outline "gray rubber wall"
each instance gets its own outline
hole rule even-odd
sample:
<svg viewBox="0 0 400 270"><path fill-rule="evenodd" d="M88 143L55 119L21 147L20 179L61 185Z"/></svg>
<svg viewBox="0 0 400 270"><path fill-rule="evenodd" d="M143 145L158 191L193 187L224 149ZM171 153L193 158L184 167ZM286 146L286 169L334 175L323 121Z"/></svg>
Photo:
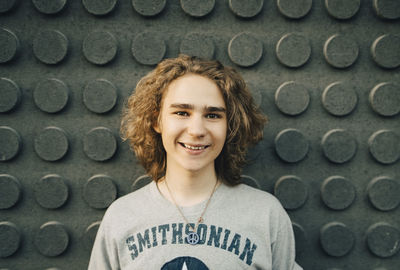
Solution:
<svg viewBox="0 0 400 270"><path fill-rule="evenodd" d="M297 260L305 269L314 270L328 269L393 270L400 269L400 41L400 0L204 0L200 1L188 0L123 0L0 0L0 269L86 269L97 228L105 210L115 199L144 185L149 181L126 144L119 139L120 112L125 98L131 93L138 80L164 58L177 56L180 52L215 58L238 69L249 84L259 106L270 118L263 141L249 152L250 164L245 168L243 179L249 184L275 194L287 210L292 220L297 242Z"/></svg>

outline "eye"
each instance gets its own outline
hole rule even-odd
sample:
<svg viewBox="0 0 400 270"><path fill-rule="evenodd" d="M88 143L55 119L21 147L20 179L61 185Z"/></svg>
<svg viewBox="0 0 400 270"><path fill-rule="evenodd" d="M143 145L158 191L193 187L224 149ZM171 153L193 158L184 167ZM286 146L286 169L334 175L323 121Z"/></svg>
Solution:
<svg viewBox="0 0 400 270"><path fill-rule="evenodd" d="M182 111L179 111L175 112L176 115L181 116L188 116L189 115L188 112Z"/></svg>
<svg viewBox="0 0 400 270"><path fill-rule="evenodd" d="M210 113L206 115L206 118L213 119L217 119L221 118L221 115L213 113Z"/></svg>

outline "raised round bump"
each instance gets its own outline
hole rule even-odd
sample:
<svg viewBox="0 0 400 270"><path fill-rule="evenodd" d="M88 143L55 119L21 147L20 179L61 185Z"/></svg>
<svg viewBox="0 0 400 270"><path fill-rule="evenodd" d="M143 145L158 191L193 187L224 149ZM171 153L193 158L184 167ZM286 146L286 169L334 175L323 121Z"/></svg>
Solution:
<svg viewBox="0 0 400 270"><path fill-rule="evenodd" d="M21 97L21 91L19 87L13 80L6 78L0 78L0 97L1 95L0 104L0 113L9 112L16 108L19 103L20 103Z"/></svg>
<svg viewBox="0 0 400 270"><path fill-rule="evenodd" d="M117 188L112 178L106 175L101 174L95 175L89 179L86 183L84 187L83 196L85 200L89 205L91 207L97 209L103 209L108 207L117 197Z"/></svg>
<svg viewBox="0 0 400 270"><path fill-rule="evenodd" d="M56 113L64 109L68 102L69 98L69 90L66 84L62 81L58 79L52 78L43 80L38 83L33 92L33 99L37 107L43 111L49 113Z"/></svg>
<svg viewBox="0 0 400 270"><path fill-rule="evenodd" d="M385 68L392 69L396 68L400 66L400 35L386 34L377 38L373 43L371 47L371 52L374 60L380 67Z"/></svg>
<svg viewBox="0 0 400 270"><path fill-rule="evenodd" d="M204 0L200 1L192 0L180 0L180 3L182 8L185 13L193 17L199 17L197 18L203 17L209 14L213 9L215 5L215 0Z"/></svg>
<svg viewBox="0 0 400 270"><path fill-rule="evenodd" d="M308 197L308 189L303 180L296 176L292 175L289 175L280 177L275 184L274 189L274 194L279 200L282 204L285 209L294 210L302 207L305 203Z"/></svg>
<svg viewBox="0 0 400 270"><path fill-rule="evenodd" d="M43 63L52 65L60 63L66 56L68 49L68 40L64 34L57 30L43 30L36 35L33 41L33 51L36 58Z"/></svg>
<svg viewBox="0 0 400 270"><path fill-rule="evenodd" d="M354 234L345 224L338 222L332 222L323 226L320 231L320 240L323 250L329 255L335 257L341 257L347 254L352 250L354 246L355 238Z"/></svg>
<svg viewBox="0 0 400 270"><path fill-rule="evenodd" d="M352 86L347 83L341 82L334 82L327 86L324 90L322 96L322 103L324 108L331 114L335 116L344 116L348 115L353 112L357 105L358 101L358 96L356 92Z"/></svg>
<svg viewBox="0 0 400 270"><path fill-rule="evenodd" d="M114 84L109 81L105 79L96 79L96 80L89 82L86 86L83 92L83 101L86 107L91 111L95 113L100 113L98 114L106 113L113 109L116 105L118 96L117 89Z"/></svg>
<svg viewBox="0 0 400 270"><path fill-rule="evenodd" d="M369 101L373 110L377 113L382 116L386 116L391 117L396 115L400 113L400 86L391 82L383 82L375 86L371 91L369 97Z"/></svg>
<svg viewBox="0 0 400 270"><path fill-rule="evenodd" d="M34 190L35 198L39 205L45 208L50 209L55 209L59 208L65 204L68 198L69 194L69 189L65 181L61 176L54 174L50 174L45 176L35 183Z"/></svg>
<svg viewBox="0 0 400 270"><path fill-rule="evenodd" d="M0 161L8 161L14 158L19 152L22 145L22 141L20 136L17 131L16 132L13 128L6 126L0 126Z"/></svg>
<svg viewBox="0 0 400 270"><path fill-rule="evenodd" d="M69 144L67 135L65 131L58 127L47 127L43 130L38 134L37 134L34 140L34 148L39 157L47 161L55 161L59 160L65 156L69 148Z"/></svg>
<svg viewBox="0 0 400 270"><path fill-rule="evenodd" d="M359 51L358 45L352 38L343 36L345 35L336 34L332 36L325 42L323 51L326 61L332 66L336 68L347 68L354 64L358 57Z"/></svg>
<svg viewBox="0 0 400 270"><path fill-rule="evenodd" d="M166 52L166 44L163 38L158 34L151 32L142 32L133 39L131 49L132 54L135 59L140 63L144 65L155 65L163 59Z"/></svg>
<svg viewBox="0 0 400 270"><path fill-rule="evenodd" d="M321 143L324 155L332 162L341 164L349 161L353 158L357 151L357 142L353 136L347 131L342 129L332 129L325 134L322 139Z"/></svg>
<svg viewBox="0 0 400 270"><path fill-rule="evenodd" d="M15 224L7 221L1 221L0 224L0 258L4 258L8 257L12 255L19 249L21 241L21 234L19 230Z"/></svg>
<svg viewBox="0 0 400 270"><path fill-rule="evenodd" d="M34 243L40 253L45 256L52 257L58 256L65 252L69 244L69 235L64 225L59 222L55 221L51 221L43 224L38 231L35 236Z"/></svg>
<svg viewBox="0 0 400 270"><path fill-rule="evenodd" d="M296 33L290 33L283 36L278 42L276 46L276 54L279 61L284 65L291 68L296 68L300 67L306 63L309 59L311 55L311 46L309 40L304 36L300 34Z"/></svg>
<svg viewBox="0 0 400 270"><path fill-rule="evenodd" d="M275 103L279 110L283 113L288 115L293 116L299 115L306 111L309 105L310 101L310 97L309 93L307 89L304 85L297 83L293 81L288 81L279 86L279 87L275 93Z"/></svg>
<svg viewBox="0 0 400 270"><path fill-rule="evenodd" d="M275 139L275 148L276 152L281 159L287 162L294 163L303 160L306 156L309 150L309 143L303 133L296 129L285 129L278 133Z"/></svg>
<svg viewBox="0 0 400 270"><path fill-rule="evenodd" d="M0 174L0 209L8 209L16 205L19 200L21 196L21 186L18 180L18 179L11 175L7 174Z"/></svg>
<svg viewBox="0 0 400 270"><path fill-rule="evenodd" d="M0 28L0 63L5 63L10 61L15 58L18 52L19 48L19 40L17 36L10 30L4 28Z"/></svg>
<svg viewBox="0 0 400 270"><path fill-rule="evenodd" d="M360 7L361 1L359 0L325 0L325 6L329 14L330 15L336 19L344 20L349 19L356 15Z"/></svg>
<svg viewBox="0 0 400 270"><path fill-rule="evenodd" d="M90 62L97 65L104 65L112 61L116 57L118 49L118 43L115 37L111 33L104 31L96 31L87 35L83 42L83 53L86 59Z"/></svg>
<svg viewBox="0 0 400 270"><path fill-rule="evenodd" d="M228 53L230 58L236 65L244 67L249 67L254 65L260 61L262 57L263 53L263 43L249 33L244 32L238 34L233 37L229 43L228 48Z"/></svg>
<svg viewBox="0 0 400 270"><path fill-rule="evenodd" d="M105 161L113 157L117 149L117 142L115 137L110 129L103 127L97 127L90 130L85 136L83 141L84 149L85 154L91 159L97 161Z"/></svg>

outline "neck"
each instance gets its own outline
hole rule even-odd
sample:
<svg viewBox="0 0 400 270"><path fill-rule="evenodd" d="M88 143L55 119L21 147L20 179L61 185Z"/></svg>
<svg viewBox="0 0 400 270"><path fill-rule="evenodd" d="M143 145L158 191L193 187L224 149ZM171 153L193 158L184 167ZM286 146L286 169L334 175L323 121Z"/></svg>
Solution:
<svg viewBox="0 0 400 270"><path fill-rule="evenodd" d="M163 196L171 202L175 201L179 206L191 206L199 203L203 201L208 199L213 191L215 186L217 182L217 178L215 170L202 171L201 173L184 172L184 173L176 171L172 172L167 169L165 177L158 182L158 187ZM168 185L168 189L167 187L165 181Z"/></svg>

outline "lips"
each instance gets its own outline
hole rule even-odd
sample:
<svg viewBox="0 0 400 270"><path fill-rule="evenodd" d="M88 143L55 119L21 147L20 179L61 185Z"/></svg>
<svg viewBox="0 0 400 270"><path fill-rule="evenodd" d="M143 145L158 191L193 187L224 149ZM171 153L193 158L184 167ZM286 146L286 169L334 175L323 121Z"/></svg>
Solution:
<svg viewBox="0 0 400 270"><path fill-rule="evenodd" d="M179 144L183 146L185 148L192 150L203 150L209 147L211 145L205 145L193 144L189 144L180 142Z"/></svg>

